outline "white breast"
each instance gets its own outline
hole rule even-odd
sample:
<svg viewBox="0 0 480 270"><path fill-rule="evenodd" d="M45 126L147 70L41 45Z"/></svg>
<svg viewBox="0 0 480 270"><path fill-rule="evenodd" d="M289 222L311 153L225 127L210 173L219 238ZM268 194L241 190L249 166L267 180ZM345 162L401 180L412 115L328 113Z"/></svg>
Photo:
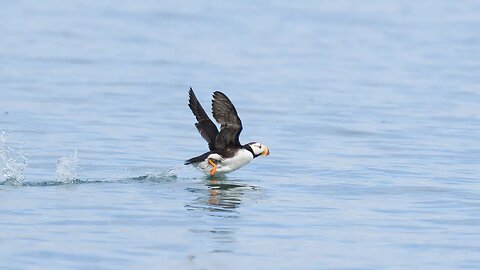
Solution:
<svg viewBox="0 0 480 270"><path fill-rule="evenodd" d="M240 149L236 154L236 155L230 158L223 159L220 155L216 154L210 154L206 160L199 163L197 167L206 173L209 173L212 168L212 166L208 163L208 159L212 159L216 161L217 169L216 173L225 174L236 170L242 167L248 163L253 160L253 155L248 150L244 149Z"/></svg>

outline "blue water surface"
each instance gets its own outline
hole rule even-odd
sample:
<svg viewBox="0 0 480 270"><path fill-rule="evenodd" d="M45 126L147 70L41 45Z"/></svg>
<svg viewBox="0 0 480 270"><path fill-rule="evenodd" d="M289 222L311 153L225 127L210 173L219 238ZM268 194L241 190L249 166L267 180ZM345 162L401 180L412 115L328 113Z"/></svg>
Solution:
<svg viewBox="0 0 480 270"><path fill-rule="evenodd" d="M14 171L16 179L0 178L0 269L12 270L21 269L479 269L480 256L480 2L436 0L416 1L238 1L52 1L0 1L0 130L4 130L0 152L3 174ZM254 160L251 164L223 178L208 179L193 168L183 166L183 161L208 150L194 126L194 118L186 104L190 85L209 112L211 93L220 89L232 99L244 123L241 142L259 141L270 147L271 155Z"/></svg>

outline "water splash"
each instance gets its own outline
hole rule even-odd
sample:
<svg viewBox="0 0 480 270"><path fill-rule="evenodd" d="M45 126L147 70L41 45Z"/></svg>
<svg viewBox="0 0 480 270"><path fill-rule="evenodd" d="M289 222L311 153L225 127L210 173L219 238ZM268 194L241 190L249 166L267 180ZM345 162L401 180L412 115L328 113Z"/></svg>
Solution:
<svg viewBox="0 0 480 270"><path fill-rule="evenodd" d="M176 168L170 168L159 173L149 172L146 176L146 180L154 180L152 181L159 180L172 180L177 179L177 176L179 168L175 167Z"/></svg>
<svg viewBox="0 0 480 270"><path fill-rule="evenodd" d="M78 164L77 150L76 149L74 153L67 156L64 156L57 161L56 170L56 179L61 183L71 183L75 181L76 181Z"/></svg>
<svg viewBox="0 0 480 270"><path fill-rule="evenodd" d="M178 176L177 176L179 168L180 167L176 168L170 168L164 171L160 172L148 172L144 175L130 178L130 180L139 181L161 182L163 182L171 180L176 180Z"/></svg>
<svg viewBox="0 0 480 270"><path fill-rule="evenodd" d="M27 158L25 154L21 150L17 150L7 145L7 135L5 131L2 131L0 138L0 158L3 163L2 170L3 175L6 183L14 185L22 185L25 179L24 175L24 171L27 166Z"/></svg>

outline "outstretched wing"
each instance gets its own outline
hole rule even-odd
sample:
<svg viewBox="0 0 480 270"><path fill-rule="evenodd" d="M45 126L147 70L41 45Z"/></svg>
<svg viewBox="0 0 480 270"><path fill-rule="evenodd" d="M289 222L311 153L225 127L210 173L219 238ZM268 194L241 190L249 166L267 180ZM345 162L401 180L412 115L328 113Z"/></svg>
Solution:
<svg viewBox="0 0 480 270"><path fill-rule="evenodd" d="M219 133L217 128L215 124L211 120L208 116L196 97L192 88L190 88L189 93L189 102L188 106L192 111L196 118L197 122L195 125L201 135L207 142L211 151L215 148L215 142L216 138Z"/></svg>
<svg viewBox="0 0 480 270"><path fill-rule="evenodd" d="M217 136L215 142L215 148L220 151L230 147L240 147L241 145L239 140L239 136L242 130L242 124L240 119L234 106L227 96L221 92L217 91L213 93L212 108L213 115L217 122L221 124L221 128L220 132Z"/></svg>

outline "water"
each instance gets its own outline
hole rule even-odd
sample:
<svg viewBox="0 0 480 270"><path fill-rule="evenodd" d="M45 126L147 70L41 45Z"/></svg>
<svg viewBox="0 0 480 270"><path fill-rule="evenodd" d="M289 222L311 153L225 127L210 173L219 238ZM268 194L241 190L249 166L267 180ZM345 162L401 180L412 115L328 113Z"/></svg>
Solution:
<svg viewBox="0 0 480 270"><path fill-rule="evenodd" d="M60 182L61 183L71 183L77 180L77 176L78 162L77 151L76 151L72 154L67 156L63 156L57 163L56 168L56 180Z"/></svg>
<svg viewBox="0 0 480 270"><path fill-rule="evenodd" d="M2 170L5 184L22 185L25 178L23 173L27 165L27 159L25 155L19 150L14 149L7 144L7 134L3 130L0 136L0 158L3 164Z"/></svg>
<svg viewBox="0 0 480 270"><path fill-rule="evenodd" d="M1 145L0 226L0 269L438 269L478 269L480 262L480 143L480 31L480 5L478 1L343 1L307 1L295 4L279 1L228 3L223 2L129 1L3 1L0 11L0 129L5 131ZM181 166L184 160L204 152L207 147L193 126L194 118L186 105L188 88L192 86L208 111L212 91L223 90L236 105L244 125L241 142L259 141L270 147L271 156L259 159L222 179L206 179L193 168Z"/></svg>

